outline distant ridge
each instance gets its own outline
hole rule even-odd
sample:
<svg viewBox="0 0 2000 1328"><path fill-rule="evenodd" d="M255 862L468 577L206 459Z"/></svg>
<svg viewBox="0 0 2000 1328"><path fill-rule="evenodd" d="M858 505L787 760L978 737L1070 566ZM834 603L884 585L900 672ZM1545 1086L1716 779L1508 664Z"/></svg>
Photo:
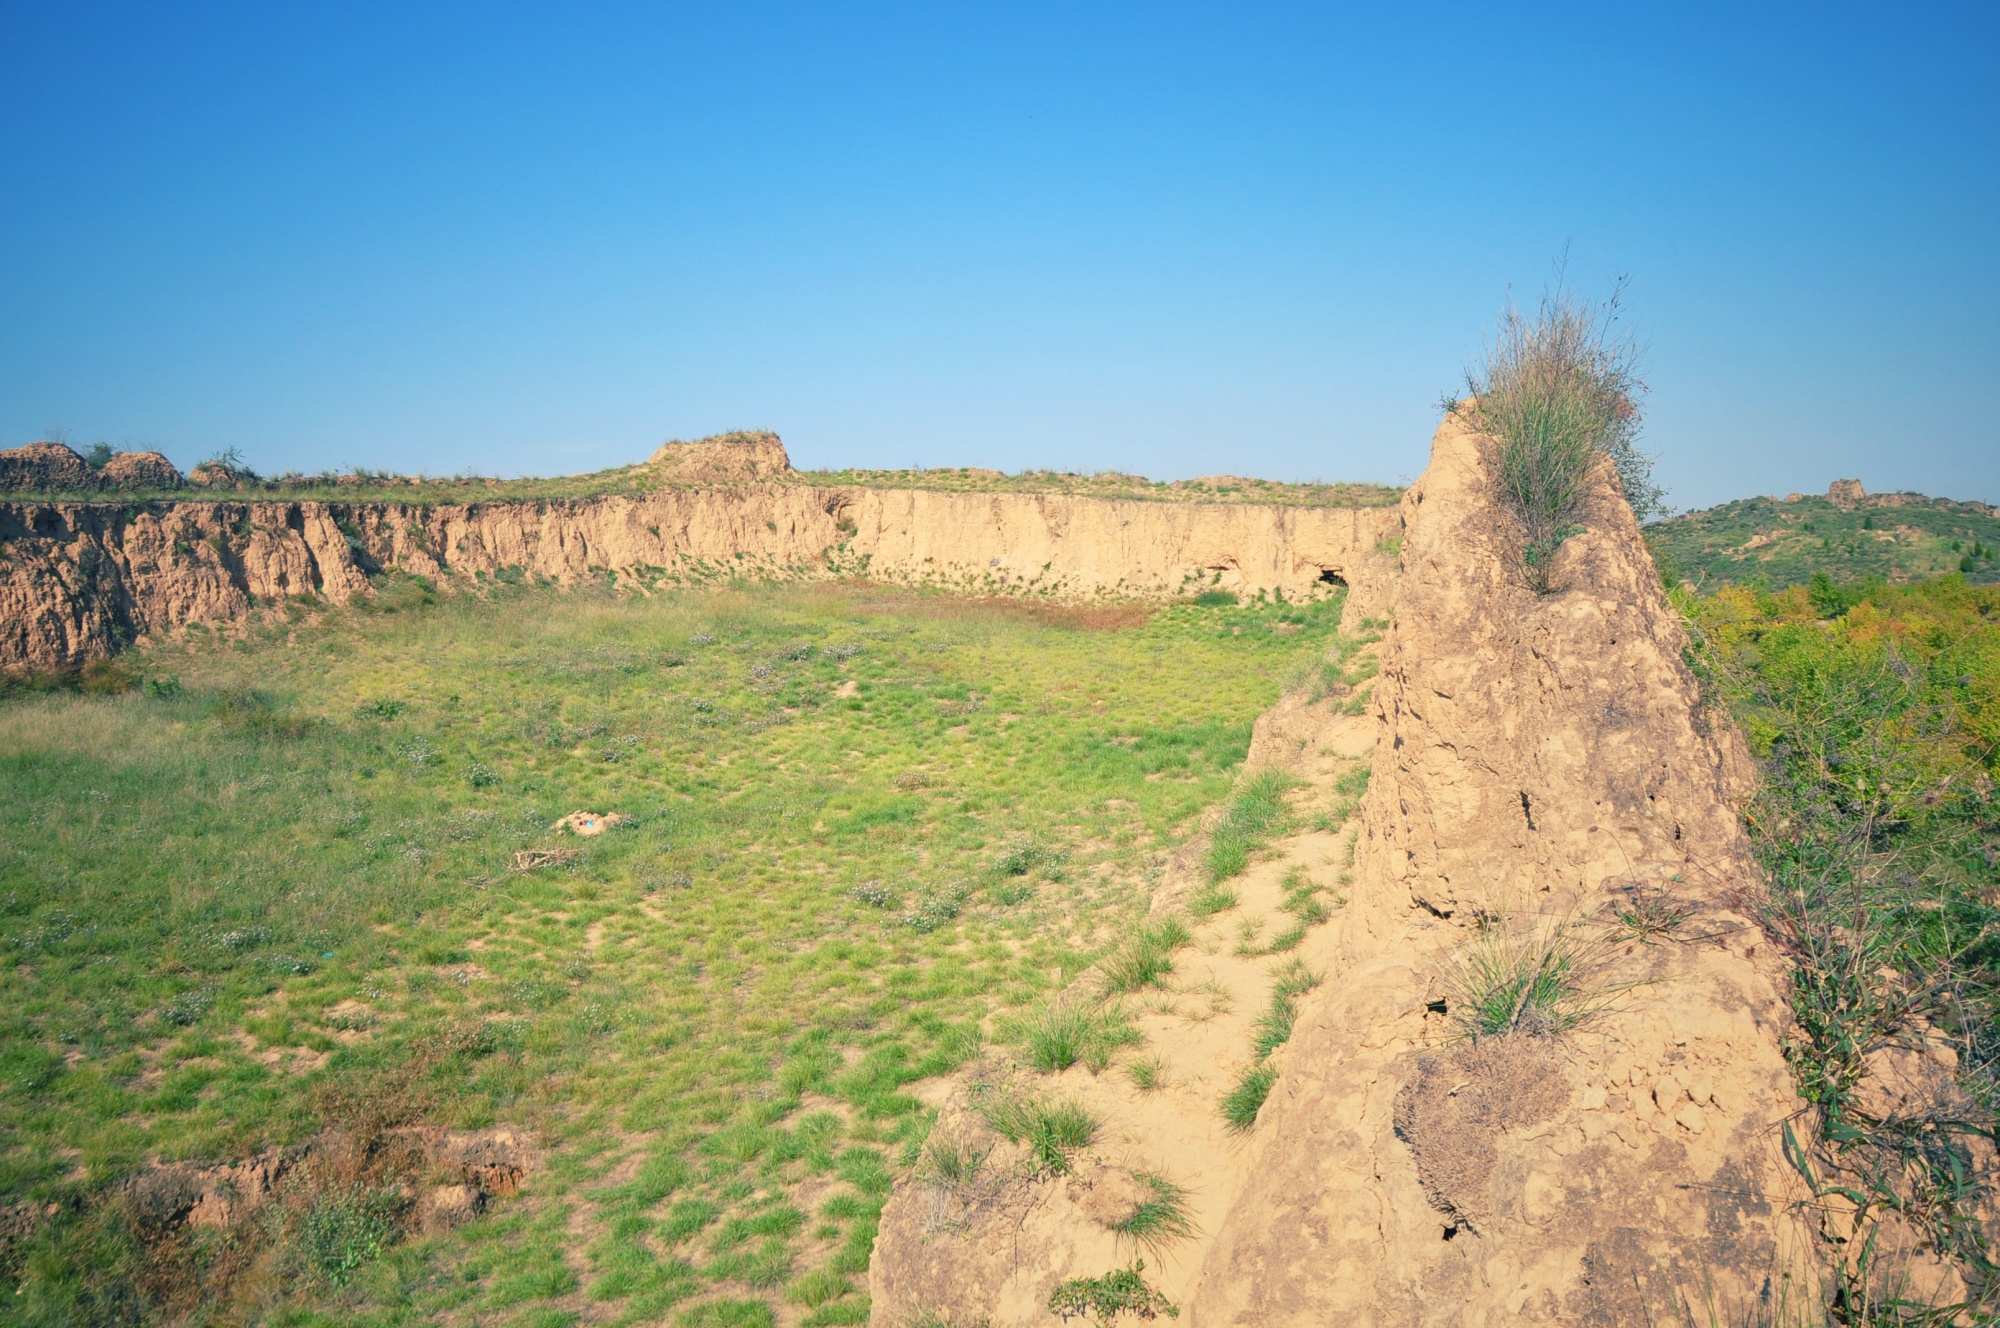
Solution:
<svg viewBox="0 0 2000 1328"><path fill-rule="evenodd" d="M1896 584L1957 572L1982 585L2000 582L2000 512L1990 503L1936 498L1905 492L1869 495L1858 479L1840 479L1823 495L1747 498L1652 523L1643 530L1664 575L1708 587L1758 581L1777 587L1806 581L1821 573L1838 582L1877 577Z"/></svg>

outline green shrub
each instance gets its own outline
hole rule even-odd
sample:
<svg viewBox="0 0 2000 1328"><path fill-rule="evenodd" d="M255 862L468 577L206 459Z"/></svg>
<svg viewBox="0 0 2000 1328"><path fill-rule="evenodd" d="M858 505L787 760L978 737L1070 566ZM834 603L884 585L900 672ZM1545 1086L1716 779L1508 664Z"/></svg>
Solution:
<svg viewBox="0 0 2000 1328"><path fill-rule="evenodd" d="M1076 1278L1065 1281L1052 1290L1046 1306L1048 1312L1058 1315L1066 1322L1071 1318L1088 1315L1107 1325L1123 1312L1141 1319L1154 1319L1163 1314L1170 1318L1178 1318L1179 1308L1143 1278L1144 1261L1138 1261L1132 1268L1115 1270L1097 1278Z"/></svg>
<svg viewBox="0 0 2000 1328"><path fill-rule="evenodd" d="M379 1256L395 1239L394 1216L400 1206L394 1196L349 1187L320 1191L294 1216L288 1235L291 1249L305 1277L336 1287L344 1286L363 1265Z"/></svg>
<svg viewBox="0 0 2000 1328"><path fill-rule="evenodd" d="M1153 1092L1167 1085L1167 1065L1164 1059L1158 1056L1136 1059L1128 1065L1128 1072L1135 1085L1143 1092Z"/></svg>

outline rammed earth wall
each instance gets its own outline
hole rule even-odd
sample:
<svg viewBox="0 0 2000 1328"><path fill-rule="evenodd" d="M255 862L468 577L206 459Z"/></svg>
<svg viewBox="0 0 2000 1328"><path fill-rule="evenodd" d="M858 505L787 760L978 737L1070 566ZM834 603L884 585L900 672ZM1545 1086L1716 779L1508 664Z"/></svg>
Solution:
<svg viewBox="0 0 2000 1328"><path fill-rule="evenodd" d="M138 504L0 502L0 668L64 668L108 655L145 636L242 617L258 602L311 593L338 604L369 592L369 576L392 568L439 580L516 572L568 584L609 573L649 585L731 576L803 579L849 576L977 593L1032 594L1070 600L1112 596L1164 597L1208 585L1300 599L1351 584L1357 607L1371 612L1390 559L1375 550L1399 523L1396 508L1320 508L1242 504L1162 504L1083 497L743 484L667 488L644 495L558 501L443 504L187 501Z"/></svg>

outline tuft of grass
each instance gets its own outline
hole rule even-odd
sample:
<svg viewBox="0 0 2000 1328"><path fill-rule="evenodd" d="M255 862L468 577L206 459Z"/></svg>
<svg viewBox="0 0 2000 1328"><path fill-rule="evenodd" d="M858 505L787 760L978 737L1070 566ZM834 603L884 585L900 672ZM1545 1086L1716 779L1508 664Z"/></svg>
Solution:
<svg viewBox="0 0 2000 1328"><path fill-rule="evenodd" d="M935 1131L922 1149L916 1171L917 1178L935 1188L957 1191L973 1185L983 1170L988 1153L947 1134Z"/></svg>
<svg viewBox="0 0 2000 1328"><path fill-rule="evenodd" d="M1135 1249L1142 1247L1159 1258L1166 1243L1192 1237L1197 1231L1188 1209L1188 1191L1157 1173L1139 1171L1135 1176L1153 1193L1132 1214L1112 1228L1118 1235L1134 1240Z"/></svg>
<svg viewBox="0 0 2000 1328"><path fill-rule="evenodd" d="M1173 971L1173 951L1192 942L1192 933L1178 917L1169 917L1142 924L1133 940L1102 965L1101 970L1107 990L1113 993L1126 993L1163 985L1163 979Z"/></svg>
<svg viewBox="0 0 2000 1328"><path fill-rule="evenodd" d="M1038 870L1047 871L1059 868L1069 857L1068 851L1060 846L1046 843L1030 834L1013 839L995 862L994 870L1005 876L1023 876Z"/></svg>
<svg viewBox="0 0 2000 1328"><path fill-rule="evenodd" d="M1283 906L1298 917L1302 925L1309 927L1323 924L1331 915L1331 905L1318 898L1316 892L1288 897Z"/></svg>
<svg viewBox="0 0 2000 1328"><path fill-rule="evenodd" d="M1267 768L1253 773L1240 785L1225 814L1212 831L1204 865L1208 884L1213 886L1243 871L1248 865L1252 854L1280 832L1290 817L1284 796L1297 782L1279 769Z"/></svg>
<svg viewBox="0 0 2000 1328"><path fill-rule="evenodd" d="M765 1302L727 1299L707 1302L676 1314L675 1322L679 1328L774 1328L776 1317Z"/></svg>
<svg viewBox="0 0 2000 1328"><path fill-rule="evenodd" d="M830 1268L820 1268L795 1279L786 1289L785 1297L787 1301L814 1309L848 1295L853 1290L848 1276Z"/></svg>
<svg viewBox="0 0 2000 1328"><path fill-rule="evenodd" d="M1252 1043L1254 1055L1260 1063L1277 1048L1289 1040L1296 1015L1296 998L1323 982L1323 975L1312 972L1299 960L1293 959L1278 971L1268 1006L1255 1022Z"/></svg>
<svg viewBox="0 0 2000 1328"><path fill-rule="evenodd" d="M1692 906L1668 896L1662 888L1653 890L1637 889L1631 891L1612 911L1619 927L1611 938L1615 943L1634 939L1648 945L1657 944L1657 939L1674 934L1693 912Z"/></svg>
<svg viewBox="0 0 2000 1328"><path fill-rule="evenodd" d="M1153 1092L1165 1087L1168 1081L1168 1065L1163 1056L1156 1055L1137 1059L1128 1064L1128 1072L1134 1083L1142 1092Z"/></svg>
<svg viewBox="0 0 2000 1328"><path fill-rule="evenodd" d="M1444 976L1448 1012L1466 1039L1520 1033L1549 1038L1570 1031L1605 1009L1621 990L1604 978L1605 941L1574 921L1547 919L1519 927L1503 919L1487 923L1447 966Z"/></svg>
<svg viewBox="0 0 2000 1328"><path fill-rule="evenodd" d="M1191 913L1198 918L1205 919L1236 906L1240 900L1237 891L1228 885L1218 882L1206 886L1189 899L1188 904Z"/></svg>
<svg viewBox="0 0 2000 1328"><path fill-rule="evenodd" d="M978 1106L982 1118L1009 1143L1028 1143L1040 1170L1067 1175L1074 1154L1092 1145L1101 1126L1100 1119L1076 1099L1053 1101L1027 1092L992 1095Z"/></svg>
<svg viewBox="0 0 2000 1328"><path fill-rule="evenodd" d="M1010 1030L1032 1068L1054 1074L1081 1062L1095 1070L1101 1070L1118 1047L1140 1042L1142 1036L1130 1026L1128 1016L1118 1004L1080 997L1059 998L1012 1022Z"/></svg>
<svg viewBox="0 0 2000 1328"><path fill-rule="evenodd" d="M1276 1068L1267 1064L1257 1064L1244 1069L1235 1086L1223 1098L1221 1107L1224 1120L1232 1131L1240 1133L1247 1131L1255 1125L1260 1109L1279 1076Z"/></svg>
<svg viewBox="0 0 2000 1328"><path fill-rule="evenodd" d="M1233 949L1234 954L1244 957L1254 957L1262 955L1265 951L1259 939L1265 920L1262 915L1250 915L1239 920L1237 931L1237 942Z"/></svg>
<svg viewBox="0 0 2000 1328"><path fill-rule="evenodd" d="M1276 972L1269 1004L1253 1024L1252 1049L1255 1060L1240 1075L1236 1083L1222 1099L1221 1113L1230 1130L1241 1133L1251 1128L1279 1073L1268 1061L1269 1056L1291 1036L1297 1012L1297 998L1318 986L1324 979L1294 957Z"/></svg>
<svg viewBox="0 0 2000 1328"><path fill-rule="evenodd" d="M1279 953L1293 950L1306 938L1308 925L1307 921L1302 918L1299 922L1274 936L1265 948L1266 953Z"/></svg>

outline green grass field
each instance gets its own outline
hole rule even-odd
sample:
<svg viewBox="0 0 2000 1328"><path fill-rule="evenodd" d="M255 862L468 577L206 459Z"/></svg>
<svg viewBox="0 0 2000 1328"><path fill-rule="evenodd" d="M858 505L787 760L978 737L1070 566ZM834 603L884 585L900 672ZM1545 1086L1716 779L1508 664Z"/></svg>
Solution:
<svg viewBox="0 0 2000 1328"><path fill-rule="evenodd" d="M861 1322L875 1215L929 1125L911 1085L963 1063L1008 1017L1106 952L1145 908L1157 864L1230 789L1257 714L1334 639L1340 604L1076 609L927 597L863 586L741 587L656 596L517 588L439 599L420 581L387 582L375 604L137 656L145 685L123 693L19 695L0 703L0 1015L1 1320L25 1323L503 1324ZM428 1178L398 1141L415 1128L498 1126L532 1133L538 1158L522 1192L446 1235L419 1235L411 1207ZM177 1159L210 1165L309 1140L318 1149L276 1200L229 1228L149 1227L125 1184ZM635 818L591 840L552 835L555 820L579 808ZM521 871L515 855L560 848L578 855Z"/></svg>

